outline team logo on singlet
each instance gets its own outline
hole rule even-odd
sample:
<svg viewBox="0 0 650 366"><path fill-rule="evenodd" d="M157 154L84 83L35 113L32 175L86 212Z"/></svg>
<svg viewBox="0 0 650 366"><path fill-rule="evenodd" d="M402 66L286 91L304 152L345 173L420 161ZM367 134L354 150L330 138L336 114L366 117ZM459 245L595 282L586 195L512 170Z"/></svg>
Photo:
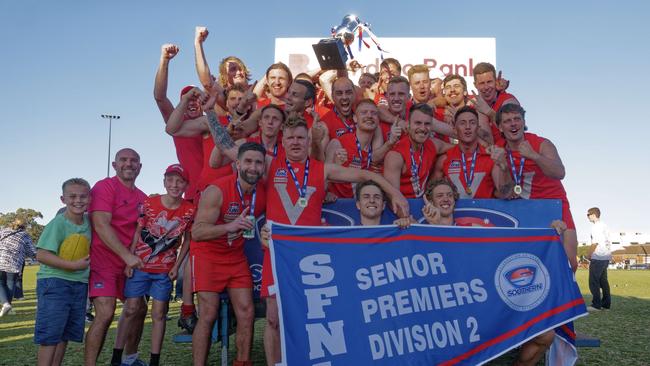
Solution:
<svg viewBox="0 0 650 366"><path fill-rule="evenodd" d="M287 176L287 170L283 168L278 168L275 173L274 180L275 183L286 183L288 179Z"/></svg>
<svg viewBox="0 0 650 366"><path fill-rule="evenodd" d="M338 138L339 137L341 136L347 132L347 128L339 128L336 130L336 134Z"/></svg>
<svg viewBox="0 0 650 366"><path fill-rule="evenodd" d="M241 211L240 207L240 203L236 202L230 202L230 203L226 212L226 215L233 215L238 216Z"/></svg>
<svg viewBox="0 0 650 366"><path fill-rule="evenodd" d="M461 162L458 160L452 160L449 166L448 171L450 174L453 173L460 173L461 169Z"/></svg>
<svg viewBox="0 0 650 366"><path fill-rule="evenodd" d="M359 168L361 168L362 161L358 156L354 156L352 159L351 164L350 162L350 167Z"/></svg>

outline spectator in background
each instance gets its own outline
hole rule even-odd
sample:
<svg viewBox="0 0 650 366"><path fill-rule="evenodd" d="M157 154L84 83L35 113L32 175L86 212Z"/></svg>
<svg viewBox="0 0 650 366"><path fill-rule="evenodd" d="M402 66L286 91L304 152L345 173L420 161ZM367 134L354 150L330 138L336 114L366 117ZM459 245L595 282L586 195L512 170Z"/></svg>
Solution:
<svg viewBox="0 0 650 366"><path fill-rule="evenodd" d="M589 221L593 224L591 230L591 243L596 246L592 254L589 269L589 286L592 297L592 302L588 309L590 311L597 311L610 308L611 302L610 290L607 275L607 268L612 257L611 250L611 243L609 237L609 230L606 224L600 220L601 211L596 207L588 209L587 216ZM601 288L602 290L602 298L601 295Z"/></svg>
<svg viewBox="0 0 650 366"><path fill-rule="evenodd" d="M9 228L0 229L0 302L2 306L0 309L0 317L6 315L12 308L11 303L16 281L23 267L25 257L35 258L36 253L34 245L29 235L25 230L25 222L21 219L16 219Z"/></svg>

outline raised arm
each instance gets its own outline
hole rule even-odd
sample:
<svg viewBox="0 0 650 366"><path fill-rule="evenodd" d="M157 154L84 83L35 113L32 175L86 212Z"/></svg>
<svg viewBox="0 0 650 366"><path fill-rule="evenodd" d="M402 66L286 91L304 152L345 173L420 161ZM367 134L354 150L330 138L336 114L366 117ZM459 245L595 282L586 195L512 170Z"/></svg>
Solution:
<svg viewBox="0 0 650 366"><path fill-rule="evenodd" d="M159 65L156 73L154 87L154 98L166 124L174 109L173 105L167 96L168 78L168 70L169 62L179 51L178 46L171 44L164 44L161 48L161 55Z"/></svg>
<svg viewBox="0 0 650 366"><path fill-rule="evenodd" d="M379 165L383 163L386 156L392 149L399 140L401 136L402 130L398 124L394 123L391 128L390 135L387 141L380 145L380 147L373 152L373 163ZM378 126L378 131L374 134L383 140L381 136L381 130Z"/></svg>
<svg viewBox="0 0 650 366"><path fill-rule="evenodd" d="M194 88L183 95L178 104L169 117L165 130L169 135L176 136L197 136L208 131L206 116L201 116L191 120L184 121L184 116L188 108L188 104L193 100L202 98L203 94L198 88Z"/></svg>
<svg viewBox="0 0 650 366"><path fill-rule="evenodd" d="M203 46L203 42L207 39L209 33L207 28L202 26L197 26L195 29L195 37L194 41L195 57L195 64L198 77L205 90L209 90L212 86L213 81L210 70L209 66L205 57Z"/></svg>
<svg viewBox="0 0 650 366"><path fill-rule="evenodd" d="M225 127L221 125L216 114L213 110L207 111L208 126L216 147L220 149L224 155L234 161L237 160L237 146L232 138L228 133Z"/></svg>
<svg viewBox="0 0 650 366"><path fill-rule="evenodd" d="M505 151L503 148L492 145L485 149L491 156L494 163L491 174L495 187L495 197L505 199L511 196L514 185L505 157Z"/></svg>
<svg viewBox="0 0 650 366"><path fill-rule="evenodd" d="M521 155L527 159L533 160L541 169L544 174L549 177L560 180L565 177L565 169L556 148L552 142L548 140L544 140L541 144L539 153L536 152L531 146L529 142L524 140L524 141L520 143L518 148Z"/></svg>

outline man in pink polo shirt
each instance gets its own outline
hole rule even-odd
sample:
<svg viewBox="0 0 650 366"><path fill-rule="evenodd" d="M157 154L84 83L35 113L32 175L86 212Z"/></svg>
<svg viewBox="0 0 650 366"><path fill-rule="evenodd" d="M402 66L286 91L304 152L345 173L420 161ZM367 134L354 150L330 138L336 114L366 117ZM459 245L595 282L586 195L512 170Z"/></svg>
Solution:
<svg viewBox="0 0 650 366"><path fill-rule="evenodd" d="M140 157L133 149L126 148L118 151L112 164L116 172L116 176L99 180L91 190L91 202L89 210L91 216L92 236L90 259L89 296L96 310L96 316L87 333L85 344L85 365L95 365L102 348L107 331L112 321L116 305L116 299L124 300L123 290L125 282L124 267L140 268L143 264L140 258L131 253L128 248L134 236L140 207L147 196L134 185L141 168ZM121 359L121 350L114 350L112 364L119 363Z"/></svg>

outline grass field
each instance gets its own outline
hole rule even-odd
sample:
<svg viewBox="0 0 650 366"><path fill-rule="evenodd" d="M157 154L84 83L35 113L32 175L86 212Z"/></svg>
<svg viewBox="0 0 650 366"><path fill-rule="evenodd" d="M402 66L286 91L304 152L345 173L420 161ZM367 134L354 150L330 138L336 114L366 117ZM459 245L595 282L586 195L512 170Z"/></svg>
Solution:
<svg viewBox="0 0 650 366"><path fill-rule="evenodd" d="M593 349L579 348L580 360L577 365L650 365L650 271L619 271L608 271L613 298L612 310L591 314L576 321L576 331L601 338L601 347ZM35 365L37 346L32 343L36 305L35 292L35 274L38 267L32 266L25 269L25 300L13 303L17 315L8 315L0 319L0 365ZM191 365L191 344L174 344L171 336L177 332L176 322L179 312L179 304L173 303L170 308L170 314L173 319L169 322L160 364L169 365ZM265 365L262 339L263 319L256 322L253 355L255 365ZM83 344L70 343L65 359L65 365L83 365ZM111 346L114 341L116 322L114 322L110 330L99 364L105 365L109 363ZM148 361L150 334L150 321L147 321L140 349L143 360ZM586 302L590 302L586 270L580 270L577 274L578 281ZM220 364L219 350L216 346L211 349L210 365ZM490 363L490 365L508 365L512 359L512 353ZM234 341L231 336L230 355L234 356Z"/></svg>

